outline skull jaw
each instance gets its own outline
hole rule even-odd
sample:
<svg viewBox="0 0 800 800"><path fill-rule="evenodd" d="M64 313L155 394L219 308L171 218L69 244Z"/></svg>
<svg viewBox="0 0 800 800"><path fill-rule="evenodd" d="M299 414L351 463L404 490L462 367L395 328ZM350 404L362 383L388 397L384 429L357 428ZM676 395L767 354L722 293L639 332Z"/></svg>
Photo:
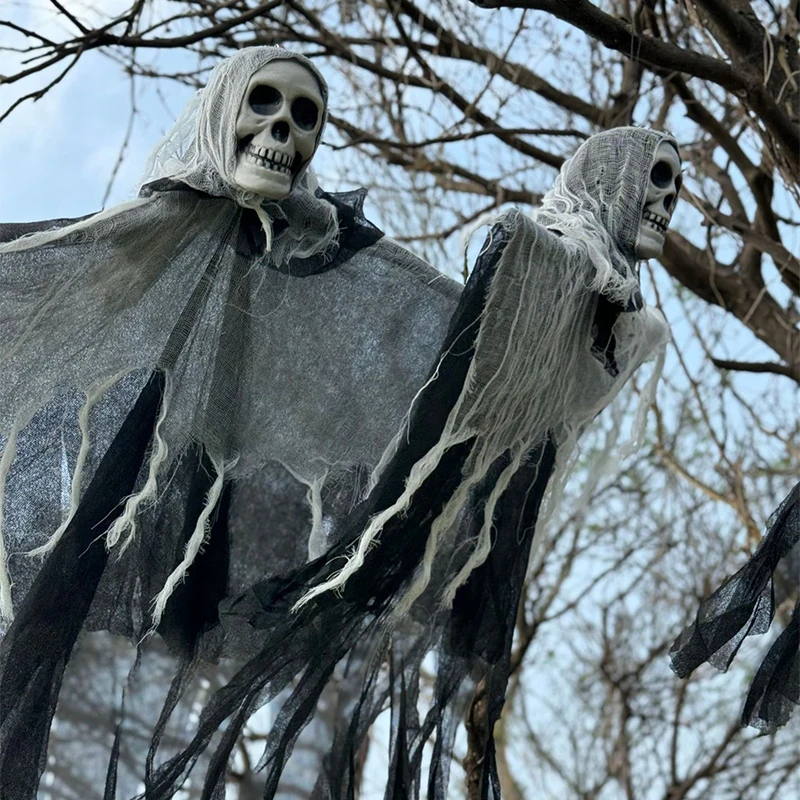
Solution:
<svg viewBox="0 0 800 800"><path fill-rule="evenodd" d="M644 219L640 224L635 246L635 255L640 259L659 258L663 251L665 240L664 236Z"/></svg>
<svg viewBox="0 0 800 800"><path fill-rule="evenodd" d="M240 154L233 177L233 182L240 188L246 191L251 192L271 200L277 200L285 198L291 192L293 179L291 175L246 161L243 154Z"/></svg>

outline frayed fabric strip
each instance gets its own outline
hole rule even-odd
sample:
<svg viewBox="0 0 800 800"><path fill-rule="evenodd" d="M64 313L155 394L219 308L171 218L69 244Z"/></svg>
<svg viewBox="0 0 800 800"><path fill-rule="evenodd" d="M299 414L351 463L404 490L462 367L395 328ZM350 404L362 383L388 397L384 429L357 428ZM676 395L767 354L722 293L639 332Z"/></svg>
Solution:
<svg viewBox="0 0 800 800"><path fill-rule="evenodd" d="M448 610L452 605L458 590L467 580L475 569L481 566L488 558L491 548L491 536L496 507L506 489L520 467L523 453L519 452L509 465L502 472L493 488L484 508L483 523L474 549L467 562L447 586L441 600L441 607Z"/></svg>
<svg viewBox="0 0 800 800"><path fill-rule="evenodd" d="M456 492L447 503L441 513L434 521L427 539L421 564L410 586L404 592L396 606L393 616L394 620L399 622L410 610L415 601L421 596L429 584L435 562L441 550L441 545L443 537L457 522L459 514L472 486L472 482L461 484Z"/></svg>
<svg viewBox="0 0 800 800"><path fill-rule="evenodd" d="M91 438L89 428L89 416L92 409L104 396L109 389L125 374L121 373L92 387L86 394L86 399L79 413L78 422L81 435L81 443L71 481L70 502L64 521L44 545L29 551L28 556L42 556L51 552L58 543L74 517L80 501L83 473L85 465L91 446Z"/></svg>
<svg viewBox="0 0 800 800"><path fill-rule="evenodd" d="M167 460L169 453L168 445L161 435L161 429L169 411L170 383L169 373L165 373L164 394L154 432L154 449L150 459L147 478L141 490L127 499L123 513L110 528L106 535L106 545L109 550L118 544L124 534L125 538L120 546L120 555L133 542L136 532L136 517L141 506L147 501L155 500L158 475L162 467Z"/></svg>
<svg viewBox="0 0 800 800"><path fill-rule="evenodd" d="M265 244L265 252L269 252L272 250L273 236L273 227L271 218L262 207L259 203L255 208L256 213L262 225L262 229L264 233L266 241Z"/></svg>
<svg viewBox="0 0 800 800"><path fill-rule="evenodd" d="M311 529L308 542L308 558L312 560L323 555L326 549L326 534L324 524L324 515L322 497L322 488L328 475L328 469L324 470L322 474L312 478L306 478L287 464L281 461L283 467L299 482L307 487L306 499L311 513Z"/></svg>
<svg viewBox="0 0 800 800"><path fill-rule="evenodd" d="M3 518L6 482L16 451L16 441L18 429L16 425L10 432L0 459L0 618L9 621L13 621L13 608L11 592L11 580L8 568L8 555L5 547L3 533Z"/></svg>
<svg viewBox="0 0 800 800"><path fill-rule="evenodd" d="M417 489L437 466L446 448L441 444L433 449L422 459L413 466L405 490L395 503L372 518L360 538L356 547L343 568L322 584L308 591L295 605L293 610L297 611L314 598L328 591L342 590L348 579L363 565L367 552L377 543L385 525L393 518L403 513L410 505Z"/></svg>
<svg viewBox="0 0 800 800"><path fill-rule="evenodd" d="M308 550L309 560L319 557L326 551L326 540L322 502L322 486L326 476L322 476L309 483L306 498L311 510L312 526L309 537Z"/></svg>
<svg viewBox="0 0 800 800"><path fill-rule="evenodd" d="M401 619L428 587L436 560L440 553L443 537L458 524L460 515L468 503L472 491L485 477L485 471L464 479L431 526L421 566L412 583L400 598L393 616L397 620ZM439 601L440 608L445 611L451 607L457 591L468 579L472 572L485 562L491 549L491 535L494 513L497 503L513 476L519 468L521 460L519 455L503 470L489 497L484 510L482 526L473 544L472 552L464 565L447 585Z"/></svg>
<svg viewBox="0 0 800 800"><path fill-rule="evenodd" d="M167 602L178 584L184 580L189 569L206 541L210 526L210 519L216 508L222 494L226 472L230 471L236 464L236 460L226 463L212 460L216 476L210 489L204 506L196 523L194 531L186 545L183 558L167 579L165 585L153 601L152 622L153 630L157 627L165 611Z"/></svg>

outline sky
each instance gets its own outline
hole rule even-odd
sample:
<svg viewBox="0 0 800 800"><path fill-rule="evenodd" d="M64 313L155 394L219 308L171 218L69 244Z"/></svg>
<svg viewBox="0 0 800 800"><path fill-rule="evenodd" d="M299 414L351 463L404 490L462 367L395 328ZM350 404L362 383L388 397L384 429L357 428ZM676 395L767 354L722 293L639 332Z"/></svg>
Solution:
<svg viewBox="0 0 800 800"><path fill-rule="evenodd" d="M84 55L60 84L38 101L23 103L0 126L0 220L21 221L83 215L99 209L125 137L131 106L130 83L118 65L97 51ZM137 93L137 105L141 111L107 205L122 201L135 193L137 182L151 148L163 134L191 93L188 88L175 85L163 87L163 103L150 86L142 86ZM67 25L55 16L44 0L34 0L29 4L11 9L9 0L0 0L0 12L46 35L59 35ZM0 86L0 109L4 110L21 94L37 89L41 84L41 77L35 77L16 85ZM0 74L8 74L17 59L7 53L0 53ZM5 46L19 46L22 40L2 29L0 42ZM106 7L123 5L103 0Z"/></svg>

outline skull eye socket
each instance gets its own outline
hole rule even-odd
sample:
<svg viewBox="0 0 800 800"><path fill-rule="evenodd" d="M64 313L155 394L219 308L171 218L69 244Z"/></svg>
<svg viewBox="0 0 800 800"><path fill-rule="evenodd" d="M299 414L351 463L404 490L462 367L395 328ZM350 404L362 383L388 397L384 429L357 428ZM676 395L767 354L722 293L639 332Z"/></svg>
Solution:
<svg viewBox="0 0 800 800"><path fill-rule="evenodd" d="M672 182L672 171L668 162L664 161L658 161L653 167L651 171L651 180L658 188L665 188Z"/></svg>
<svg viewBox="0 0 800 800"><path fill-rule="evenodd" d="M255 113L264 116L275 113L280 107L283 101L283 95L275 88L268 85L260 85L253 88L249 96L248 101L251 108Z"/></svg>
<svg viewBox="0 0 800 800"><path fill-rule="evenodd" d="M313 130L316 125L319 118L319 111L315 103L308 98L300 97L293 102L291 108L291 114L294 121L299 127L305 130Z"/></svg>

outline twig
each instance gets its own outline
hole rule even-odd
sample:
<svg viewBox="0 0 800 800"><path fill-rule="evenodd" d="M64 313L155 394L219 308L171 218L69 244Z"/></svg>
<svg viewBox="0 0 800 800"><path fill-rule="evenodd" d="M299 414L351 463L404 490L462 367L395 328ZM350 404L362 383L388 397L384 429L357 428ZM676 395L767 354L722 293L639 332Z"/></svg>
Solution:
<svg viewBox="0 0 800 800"><path fill-rule="evenodd" d="M130 64L130 112L126 131L115 163L110 174L109 178L101 203L101 207L105 208L107 202L127 150L133 130L137 109L135 91L135 73L132 71L135 66L135 51L133 51Z"/></svg>
<svg viewBox="0 0 800 800"><path fill-rule="evenodd" d="M718 368L731 371L737 371L753 373L771 373L788 377L796 381L800 380L800 370L796 366L786 365L774 362L744 362L722 359L712 358L712 363Z"/></svg>

